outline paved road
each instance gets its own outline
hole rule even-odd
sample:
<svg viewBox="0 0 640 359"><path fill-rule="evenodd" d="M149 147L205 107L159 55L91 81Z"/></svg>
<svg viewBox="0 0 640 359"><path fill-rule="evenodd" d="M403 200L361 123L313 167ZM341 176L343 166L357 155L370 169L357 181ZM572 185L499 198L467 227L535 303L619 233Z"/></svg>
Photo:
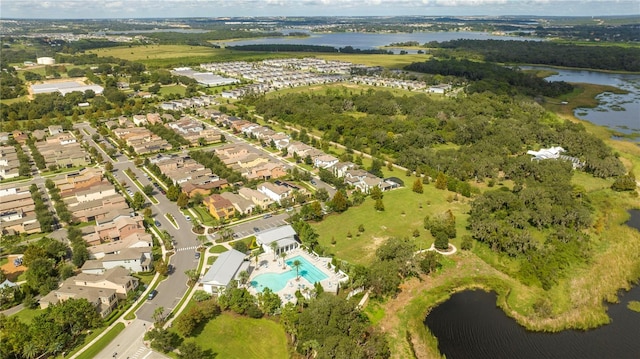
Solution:
<svg viewBox="0 0 640 359"><path fill-rule="evenodd" d="M160 353L154 351L144 345L143 338L145 332L153 323L141 320L133 320L111 343L97 355L97 358L138 359L163 359L168 357Z"/></svg>

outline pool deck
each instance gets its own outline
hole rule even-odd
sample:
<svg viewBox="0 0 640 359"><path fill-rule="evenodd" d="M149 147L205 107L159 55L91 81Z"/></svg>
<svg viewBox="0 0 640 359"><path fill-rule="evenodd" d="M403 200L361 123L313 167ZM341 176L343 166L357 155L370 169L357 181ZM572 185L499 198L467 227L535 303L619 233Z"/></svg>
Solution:
<svg viewBox="0 0 640 359"><path fill-rule="evenodd" d="M291 258L299 255L303 257L328 277L320 282L323 287L325 292L337 293L339 282L347 280L348 276L341 272L336 273L333 269L328 269L332 258L324 257L320 257L300 249L298 249L288 252L285 262ZM262 253L258 259L258 268L255 267L255 261L253 261L249 281L261 274L270 273L283 273L293 269L287 264L283 269L282 258L278 258L275 262L273 259L273 253ZM313 284L300 275L299 279L294 278L289 280L282 290L276 292L282 299L283 305L289 302L296 303L297 299L294 293L299 289L303 295L308 296L308 291L313 290ZM255 295L259 292L249 285L248 291Z"/></svg>

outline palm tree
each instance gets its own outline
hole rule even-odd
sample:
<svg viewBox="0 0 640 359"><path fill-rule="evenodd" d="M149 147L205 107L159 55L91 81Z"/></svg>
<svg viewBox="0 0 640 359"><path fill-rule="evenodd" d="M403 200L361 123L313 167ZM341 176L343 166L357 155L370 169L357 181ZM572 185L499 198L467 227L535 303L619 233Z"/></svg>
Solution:
<svg viewBox="0 0 640 359"><path fill-rule="evenodd" d="M282 259L283 269L286 268L286 264L285 260L287 256L287 255L286 251L282 251L279 255Z"/></svg>
<svg viewBox="0 0 640 359"><path fill-rule="evenodd" d="M243 285L247 284L249 278L249 274L245 269L238 274L238 278L239 278L241 284Z"/></svg>
<svg viewBox="0 0 640 359"><path fill-rule="evenodd" d="M258 262L259 264L259 259L260 251L258 250L256 250L252 252L252 254L255 259L255 269L257 270L259 269Z"/></svg>
<svg viewBox="0 0 640 359"><path fill-rule="evenodd" d="M300 280L299 279L299 270L302 265L302 262L298 261L300 260L295 260L292 264L292 265L296 270L296 281Z"/></svg>
<svg viewBox="0 0 640 359"><path fill-rule="evenodd" d="M39 352L38 349L35 344L31 342L27 342L23 348L22 352L23 356L27 359L33 359L37 357Z"/></svg>
<svg viewBox="0 0 640 359"><path fill-rule="evenodd" d="M275 241L273 242L271 242L269 246L273 252L274 257L273 261L276 261L277 251L277 250L279 247L277 242Z"/></svg>

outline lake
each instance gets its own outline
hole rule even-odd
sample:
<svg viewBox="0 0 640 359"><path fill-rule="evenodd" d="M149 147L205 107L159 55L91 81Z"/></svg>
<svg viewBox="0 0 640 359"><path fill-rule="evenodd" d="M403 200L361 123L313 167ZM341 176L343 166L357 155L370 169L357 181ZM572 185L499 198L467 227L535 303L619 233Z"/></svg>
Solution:
<svg viewBox="0 0 640 359"><path fill-rule="evenodd" d="M496 304L496 294L482 291L465 291L454 294L446 301L434 308L425 319L425 323L438 341L438 350L448 358L480 359L510 358L527 359L552 358L567 359L640 358L640 313L627 309L627 303L632 300L640 301L640 286L635 286L628 292L621 292L619 303L608 305L608 314L611 319L610 324L586 331L567 330L556 333L545 333L528 331L506 315ZM634 209L629 211L631 217L626 224L640 231L640 210Z"/></svg>
<svg viewBox="0 0 640 359"><path fill-rule="evenodd" d="M439 42L460 39L464 39L485 40L489 39L506 40L526 40L541 41L542 39L533 37L501 36L483 32L424 32L402 33L359 33L355 32L333 33L311 33L306 30L287 29L288 31L276 30L284 33L297 32L304 32L311 35L308 37L275 37L259 38L247 40L235 41L226 43L227 46L251 45L256 44L296 44L330 46L337 48L341 48L347 46L360 49L374 49L394 43L416 41L421 44L433 41ZM388 48L398 54L401 49L393 48ZM409 53L417 53L417 49L405 50Z"/></svg>
<svg viewBox="0 0 640 359"><path fill-rule="evenodd" d="M520 69L539 69L557 72L557 74L547 77L548 81L563 81L577 83L585 83L614 86L629 92L625 94L614 94L610 92L604 92L596 97L601 103L595 108L577 108L573 114L578 118L591 122L595 124L608 127L616 131L627 134L635 132L640 133L640 75L632 74L600 72L594 71L560 69L538 66L521 66ZM635 139L640 142L640 137Z"/></svg>

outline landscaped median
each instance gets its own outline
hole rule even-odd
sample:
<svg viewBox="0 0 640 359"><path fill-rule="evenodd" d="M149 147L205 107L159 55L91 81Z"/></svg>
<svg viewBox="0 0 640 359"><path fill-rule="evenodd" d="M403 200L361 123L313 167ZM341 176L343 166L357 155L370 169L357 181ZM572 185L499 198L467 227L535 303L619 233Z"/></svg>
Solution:
<svg viewBox="0 0 640 359"><path fill-rule="evenodd" d="M164 215L176 229L179 229L179 227L172 214L168 213L167 213Z"/></svg>

